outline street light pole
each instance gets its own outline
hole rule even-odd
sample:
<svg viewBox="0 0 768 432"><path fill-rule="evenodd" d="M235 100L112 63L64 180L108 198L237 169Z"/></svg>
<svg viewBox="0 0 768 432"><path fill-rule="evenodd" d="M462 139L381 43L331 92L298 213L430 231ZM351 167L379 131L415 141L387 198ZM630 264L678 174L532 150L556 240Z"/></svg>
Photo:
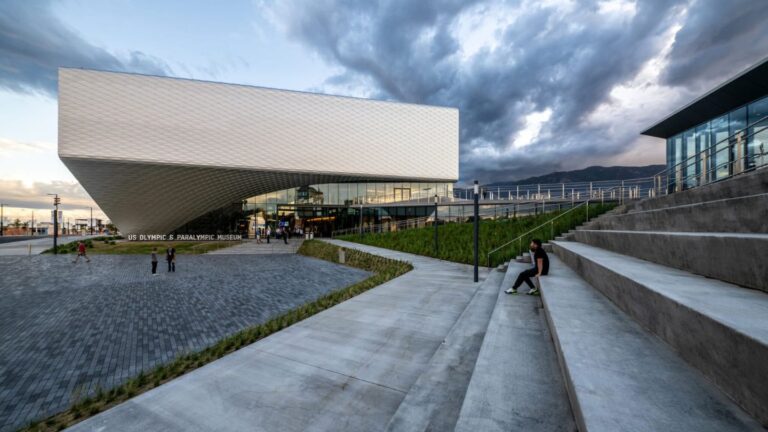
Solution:
<svg viewBox="0 0 768 432"><path fill-rule="evenodd" d="M54 229L53 246L54 254L58 253L57 247L58 229L58 207L60 203L60 199L57 194L46 194L54 197L54 212L53 219Z"/></svg>
<svg viewBox="0 0 768 432"><path fill-rule="evenodd" d="M479 185L477 179L474 182L474 250L474 282L478 282L479 278L479 271L478 267L479 263Z"/></svg>
<svg viewBox="0 0 768 432"><path fill-rule="evenodd" d="M90 234L93 235L93 220L92 207L90 207Z"/></svg>
<svg viewBox="0 0 768 432"><path fill-rule="evenodd" d="M4 204L0 203L0 236L3 236L4 234L4 224L3 226L4 220L4 215L3 210Z"/></svg>
<svg viewBox="0 0 768 432"><path fill-rule="evenodd" d="M434 197L434 202L435 206L434 211L434 241L435 257L438 257L438 208L439 196L436 194Z"/></svg>

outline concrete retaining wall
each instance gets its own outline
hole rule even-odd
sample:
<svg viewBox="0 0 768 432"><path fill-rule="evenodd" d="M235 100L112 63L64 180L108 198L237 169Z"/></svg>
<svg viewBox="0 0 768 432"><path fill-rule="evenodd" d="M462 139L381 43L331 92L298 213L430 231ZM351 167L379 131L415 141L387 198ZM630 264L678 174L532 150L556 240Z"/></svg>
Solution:
<svg viewBox="0 0 768 432"><path fill-rule="evenodd" d="M768 256L768 235L740 235L696 233L692 234L668 232L614 231L577 230L573 234L575 241L630 256L746 287L768 291L768 266L765 261Z"/></svg>
<svg viewBox="0 0 768 432"><path fill-rule="evenodd" d="M736 176L732 178L700 187L659 197L637 201L628 206L630 211L635 210L639 211L656 209L703 202L726 198L730 198L768 192L768 168L761 168L756 171Z"/></svg>
<svg viewBox="0 0 768 432"><path fill-rule="evenodd" d="M768 193L763 193L756 195L722 199L705 203L691 204L645 211L632 211L623 214L607 215L602 217L590 224L590 228L610 230L667 231L696 232L729 232L752 233L768 233Z"/></svg>

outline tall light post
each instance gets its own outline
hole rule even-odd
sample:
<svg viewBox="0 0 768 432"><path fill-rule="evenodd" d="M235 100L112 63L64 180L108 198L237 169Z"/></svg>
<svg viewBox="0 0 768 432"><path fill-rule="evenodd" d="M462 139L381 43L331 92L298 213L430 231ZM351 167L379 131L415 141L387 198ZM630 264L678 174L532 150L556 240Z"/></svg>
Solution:
<svg viewBox="0 0 768 432"><path fill-rule="evenodd" d="M436 193L434 196L434 222L433 220L434 228L434 243L435 257L438 257L438 209L439 197Z"/></svg>
<svg viewBox="0 0 768 432"><path fill-rule="evenodd" d="M479 278L479 271L478 267L479 263L479 185L477 179L474 182L474 241L474 282L478 282Z"/></svg>
<svg viewBox="0 0 768 432"><path fill-rule="evenodd" d="M4 220L4 214L3 212L4 204L0 203L0 236L3 236L4 234L4 224L3 226Z"/></svg>
<svg viewBox="0 0 768 432"><path fill-rule="evenodd" d="M46 194L49 196L54 196L54 205L53 220L54 228L53 246L54 254L58 253L57 247L58 229L58 207L60 203L60 199L57 194Z"/></svg>
<svg viewBox="0 0 768 432"><path fill-rule="evenodd" d="M90 227L90 235L93 235L93 218L92 207L90 207L90 219L89 223Z"/></svg>

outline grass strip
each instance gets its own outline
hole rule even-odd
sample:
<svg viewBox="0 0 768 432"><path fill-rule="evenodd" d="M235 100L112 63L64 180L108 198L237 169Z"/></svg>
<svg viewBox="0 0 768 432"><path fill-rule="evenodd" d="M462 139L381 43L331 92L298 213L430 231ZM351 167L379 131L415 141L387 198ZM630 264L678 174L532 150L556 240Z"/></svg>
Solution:
<svg viewBox="0 0 768 432"><path fill-rule="evenodd" d="M545 242L587 221L587 215L591 219L615 207L613 203L605 204L590 204L588 214L586 207L581 207L569 212L563 211L555 211L537 215L514 217L501 217L495 220L480 220L480 230L479 249L480 265L487 265L488 253L492 250L543 224L543 226L528 234L523 239L508 246L491 255L490 266L494 267L527 251L531 238L539 238ZM434 244L434 227L416 228L398 231L360 235L352 234L338 237L343 240L461 263L472 264L474 259L473 248L473 223L448 223L438 225L438 250L436 254ZM562 214L561 218L553 219Z"/></svg>
<svg viewBox="0 0 768 432"><path fill-rule="evenodd" d="M265 323L247 328L222 339L213 345L198 352L181 355L169 363L160 365L149 371L143 371L137 376L110 390L97 389L95 393L79 400L66 410L42 420L34 422L21 429L23 431L58 431L64 429L173 379L191 371L318 313L410 271L413 267L409 263L393 260L351 249L345 249L345 265L372 272L371 276L364 280L323 296L312 302L305 304L271 319ZM339 247L334 245L316 240L304 241L297 253L331 262L339 263Z"/></svg>

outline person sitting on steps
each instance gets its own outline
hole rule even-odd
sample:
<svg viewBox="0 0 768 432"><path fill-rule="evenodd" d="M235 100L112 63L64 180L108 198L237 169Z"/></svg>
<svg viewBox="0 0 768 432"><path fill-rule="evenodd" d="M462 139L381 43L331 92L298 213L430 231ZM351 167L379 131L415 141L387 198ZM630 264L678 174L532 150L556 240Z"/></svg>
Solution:
<svg viewBox="0 0 768 432"><path fill-rule="evenodd" d="M504 292L508 294L517 294L519 286L524 282L531 288L527 294L532 295L539 295L538 282L538 277L548 274L549 264L548 254L543 250L541 239L532 239L530 245L533 257L533 261L534 267L530 269L521 272L513 286ZM535 287L531 280L531 277L537 277L537 283Z"/></svg>

